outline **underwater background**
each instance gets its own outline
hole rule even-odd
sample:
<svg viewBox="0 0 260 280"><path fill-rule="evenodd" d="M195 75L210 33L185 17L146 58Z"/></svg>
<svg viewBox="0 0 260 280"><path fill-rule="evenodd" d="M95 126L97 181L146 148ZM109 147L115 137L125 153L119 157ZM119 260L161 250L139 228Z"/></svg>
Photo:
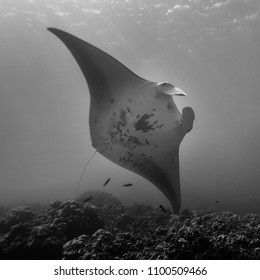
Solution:
<svg viewBox="0 0 260 280"><path fill-rule="evenodd" d="M94 150L91 145L88 120L90 98L87 85L78 66L65 46L45 28L52 27L60 28L98 47L113 56L138 75L146 79L157 82L166 80L185 91L188 96L173 98L179 110L190 105L195 111L194 128L184 139L180 147L180 161L182 208L222 211L231 211L237 213L260 213L260 207L260 109L260 3L256 0L205 1L201 0L177 1L129 0L93 1L73 0L0 0L0 202L0 206L11 207L33 203L47 204L56 200L73 200L76 195L76 188L82 169ZM149 182L133 173L117 166L97 153L85 172L80 188L80 193L92 190L104 190L112 194L124 203L145 203L156 207L160 204L169 207L168 202L161 192ZM103 188L104 183L109 177L111 182ZM127 188L121 186L127 183L134 184Z"/></svg>

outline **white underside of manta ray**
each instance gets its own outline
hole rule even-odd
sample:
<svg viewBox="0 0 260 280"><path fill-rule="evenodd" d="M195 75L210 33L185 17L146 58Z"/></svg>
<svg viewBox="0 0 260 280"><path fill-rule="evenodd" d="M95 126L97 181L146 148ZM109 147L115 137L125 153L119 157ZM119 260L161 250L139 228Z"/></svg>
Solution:
<svg viewBox="0 0 260 280"><path fill-rule="evenodd" d="M103 51L68 33L54 28L47 29L57 36L68 48L76 60L83 73L88 85L91 98L89 121L92 146L101 154L113 162L144 177L159 189L169 200L175 213L179 212L181 201L179 167L179 146L185 134L193 128L194 112L190 107L184 108L181 116L173 100L173 95L186 95L183 91L167 82L155 83L139 77L118 61Z"/></svg>

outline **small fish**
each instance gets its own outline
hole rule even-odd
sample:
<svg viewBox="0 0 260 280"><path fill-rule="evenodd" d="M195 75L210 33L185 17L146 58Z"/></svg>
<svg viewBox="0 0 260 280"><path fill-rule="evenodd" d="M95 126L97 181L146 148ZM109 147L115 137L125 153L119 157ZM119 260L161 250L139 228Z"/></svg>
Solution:
<svg viewBox="0 0 260 280"><path fill-rule="evenodd" d="M84 203L85 203L91 200L93 198L91 196L86 198L81 202Z"/></svg>
<svg viewBox="0 0 260 280"><path fill-rule="evenodd" d="M163 207L165 206L159 205L160 209L166 214L167 214L167 212L165 208Z"/></svg>
<svg viewBox="0 0 260 280"><path fill-rule="evenodd" d="M129 184L125 184L122 186L129 187L133 185L132 183L127 183Z"/></svg>
<svg viewBox="0 0 260 280"><path fill-rule="evenodd" d="M111 179L109 177L104 184L103 187L104 187L108 184Z"/></svg>
<svg viewBox="0 0 260 280"><path fill-rule="evenodd" d="M216 200L216 204L219 204L219 202L220 201Z"/></svg>

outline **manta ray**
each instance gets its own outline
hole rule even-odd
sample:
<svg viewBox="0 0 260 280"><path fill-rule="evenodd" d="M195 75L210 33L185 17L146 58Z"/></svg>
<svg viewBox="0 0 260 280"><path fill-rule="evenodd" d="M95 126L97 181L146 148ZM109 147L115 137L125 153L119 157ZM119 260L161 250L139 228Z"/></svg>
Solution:
<svg viewBox="0 0 260 280"><path fill-rule="evenodd" d="M95 150L114 163L143 177L149 181L165 195L171 204L174 213L178 213L181 205L179 162L179 146L186 133L193 128L194 113L192 109L188 107L183 108L182 115L178 110L173 100L173 95L185 95L184 91L167 82L152 82L138 76L117 60L98 48L64 31L54 28L47 29L54 34L64 43L76 60L87 82L91 99L90 104L89 122L92 145Z"/></svg>

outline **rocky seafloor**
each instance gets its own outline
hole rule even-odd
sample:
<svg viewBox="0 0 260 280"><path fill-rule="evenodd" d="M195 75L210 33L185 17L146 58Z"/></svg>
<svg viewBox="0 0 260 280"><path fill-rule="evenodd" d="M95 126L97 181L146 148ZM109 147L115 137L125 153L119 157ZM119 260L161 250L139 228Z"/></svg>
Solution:
<svg viewBox="0 0 260 280"><path fill-rule="evenodd" d="M33 210L28 207L22 207L0 212L0 259L85 259L93 259L97 260L110 259L127 260L138 259L212 259L217 260L236 259L260 259L260 216L256 214L238 215L228 212L192 211L184 210L178 215L171 214L168 208L165 213L160 207L156 208L142 204L122 205L120 201L106 192L89 192L84 195L91 195L91 199L87 202L82 202L84 197L80 201L52 202L48 208L39 210Z"/></svg>

